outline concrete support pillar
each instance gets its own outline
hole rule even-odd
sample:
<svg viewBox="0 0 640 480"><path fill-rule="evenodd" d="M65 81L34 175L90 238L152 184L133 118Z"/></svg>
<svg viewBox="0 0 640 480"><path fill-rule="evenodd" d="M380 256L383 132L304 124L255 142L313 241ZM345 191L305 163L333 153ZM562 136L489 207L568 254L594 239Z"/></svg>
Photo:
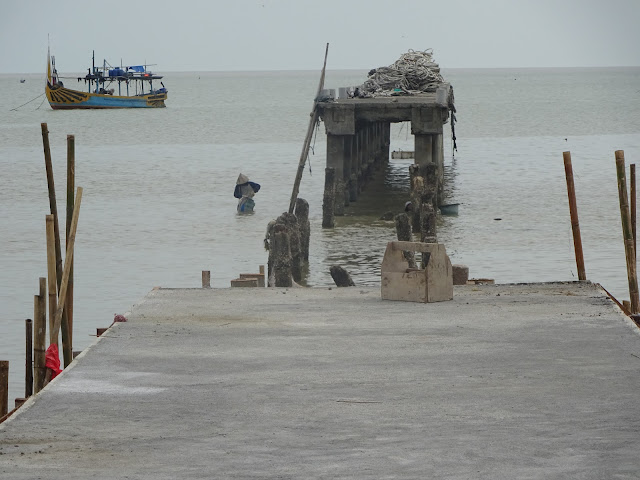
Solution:
<svg viewBox="0 0 640 480"><path fill-rule="evenodd" d="M344 206L348 207L351 201L352 179L352 175L355 153L355 135L350 135L345 137L344 154L344 180L345 184L344 193Z"/></svg>
<svg viewBox="0 0 640 480"><path fill-rule="evenodd" d="M340 216L344 215L344 197L345 183L344 179L345 165L345 135L337 135L327 134L327 168L333 168L335 171L335 191L334 214Z"/></svg>
<svg viewBox="0 0 640 480"><path fill-rule="evenodd" d="M429 134L414 134L415 149L414 156L416 164L420 165L424 165L433 162L433 135Z"/></svg>
<svg viewBox="0 0 640 480"><path fill-rule="evenodd" d="M435 134L433 138L432 152L433 160L437 167L437 198L441 204L444 197L444 159L443 134Z"/></svg>
<svg viewBox="0 0 640 480"><path fill-rule="evenodd" d="M390 159L390 142L391 124L388 122L382 125L383 149L383 163L386 164Z"/></svg>
<svg viewBox="0 0 640 480"><path fill-rule="evenodd" d="M325 183L323 199L323 215L322 228L333 228L335 225L335 168L327 167L325 170Z"/></svg>

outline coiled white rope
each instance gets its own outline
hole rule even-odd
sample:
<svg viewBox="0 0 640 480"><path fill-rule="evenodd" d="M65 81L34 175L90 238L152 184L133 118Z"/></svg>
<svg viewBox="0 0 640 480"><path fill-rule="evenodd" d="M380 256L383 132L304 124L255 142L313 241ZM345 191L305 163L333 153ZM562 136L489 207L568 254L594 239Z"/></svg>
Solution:
<svg viewBox="0 0 640 480"><path fill-rule="evenodd" d="M433 91L445 81L440 73L439 65L433 61L433 52L431 48L424 51L410 50L404 54L392 65L371 70L366 81L356 89L353 96L364 97L388 96L400 94L415 94Z"/></svg>

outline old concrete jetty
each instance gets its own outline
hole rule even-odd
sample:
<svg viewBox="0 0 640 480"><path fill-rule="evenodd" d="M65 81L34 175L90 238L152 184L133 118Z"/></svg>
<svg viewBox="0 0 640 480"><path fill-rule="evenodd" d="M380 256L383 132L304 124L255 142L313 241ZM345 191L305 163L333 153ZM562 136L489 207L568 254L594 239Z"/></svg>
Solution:
<svg viewBox="0 0 640 480"><path fill-rule="evenodd" d="M400 122L410 122L415 144L414 158L417 165L424 166L432 165L434 174L429 183L434 190L436 204L442 203L444 179L443 125L448 121L450 109L454 108L452 88L448 83L443 83L436 91L404 96L392 96L369 98L338 98L318 103L317 107L326 129L327 139L327 176L325 190L324 205L331 204L333 208L323 208L323 226L333 226L333 215L344 215L344 207L357 200L363 186L390 156L390 124ZM327 198L327 192L335 193L335 201Z"/></svg>
<svg viewBox="0 0 640 480"><path fill-rule="evenodd" d="M153 289L128 315L128 322L115 324L63 372L0 427L0 478L14 479L326 478L541 478L637 478L640 467L637 445L640 415L637 405L640 388L640 337L637 327L596 284L580 282L518 285L456 285L453 300L429 304L383 301L377 288L299 288L213 289Z"/></svg>

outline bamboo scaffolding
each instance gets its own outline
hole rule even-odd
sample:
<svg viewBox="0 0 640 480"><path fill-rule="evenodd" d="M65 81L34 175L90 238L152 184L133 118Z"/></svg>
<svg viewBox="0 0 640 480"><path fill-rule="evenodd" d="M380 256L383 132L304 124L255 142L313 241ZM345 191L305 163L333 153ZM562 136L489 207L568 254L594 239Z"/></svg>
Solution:
<svg viewBox="0 0 640 480"><path fill-rule="evenodd" d="M568 196L570 211L571 222L578 275L579 280L583 281L586 280L586 275L581 238L580 228L579 224L577 206L573 176L571 157L570 152L563 152L563 158L564 162Z"/></svg>
<svg viewBox="0 0 640 480"><path fill-rule="evenodd" d="M48 127L46 123L41 123L41 127L48 189L49 194L50 212L53 217L55 250L55 268L57 288L60 289L62 278L62 257L60 240L59 221L56 198L52 162L50 148ZM72 361L72 350L64 347L69 344L69 335L68 320L65 312L62 327L63 353L65 367Z"/></svg>
<svg viewBox="0 0 640 480"><path fill-rule="evenodd" d="M627 191L624 151L620 150L615 152L620 208L626 261L627 265L627 272L632 315L638 312L639 302L639 298L633 239L630 218L630 214Z"/></svg>
<svg viewBox="0 0 640 480"><path fill-rule="evenodd" d="M310 146L314 128L318 120L317 100L324 86L325 75L329 44L328 42L326 46L324 62L316 96L314 99L312 110L310 115L311 117L306 136L303 144L303 148L300 157L289 208L288 212L293 213L299 191L299 187L304 169Z"/></svg>

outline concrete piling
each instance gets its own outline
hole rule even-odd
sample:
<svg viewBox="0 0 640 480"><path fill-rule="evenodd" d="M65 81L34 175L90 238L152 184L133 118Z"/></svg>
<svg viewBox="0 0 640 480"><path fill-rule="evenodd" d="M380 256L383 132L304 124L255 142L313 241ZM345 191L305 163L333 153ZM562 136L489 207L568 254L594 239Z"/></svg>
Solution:
<svg viewBox="0 0 640 480"><path fill-rule="evenodd" d="M295 215L298 225L300 240L300 253L302 261L308 262L309 258L310 232L309 209L309 205L306 200L299 198L296 200Z"/></svg>
<svg viewBox="0 0 640 480"><path fill-rule="evenodd" d="M395 216L395 224L398 241L412 241L412 231L410 222L409 217L406 213L402 213ZM416 268L417 266L415 259L415 253L412 251L404 251L404 256L408 263L410 268Z"/></svg>
<svg viewBox="0 0 640 480"><path fill-rule="evenodd" d="M292 287L291 253L290 248L290 238L285 224L277 223L274 228L273 239L271 246L271 250L273 253L273 272L275 287Z"/></svg>
<svg viewBox="0 0 640 480"><path fill-rule="evenodd" d="M335 198L336 194L335 192L336 184L335 180L336 172L335 168L331 167L327 167L325 170L325 183L323 199L323 215L322 228L334 228L335 224Z"/></svg>

